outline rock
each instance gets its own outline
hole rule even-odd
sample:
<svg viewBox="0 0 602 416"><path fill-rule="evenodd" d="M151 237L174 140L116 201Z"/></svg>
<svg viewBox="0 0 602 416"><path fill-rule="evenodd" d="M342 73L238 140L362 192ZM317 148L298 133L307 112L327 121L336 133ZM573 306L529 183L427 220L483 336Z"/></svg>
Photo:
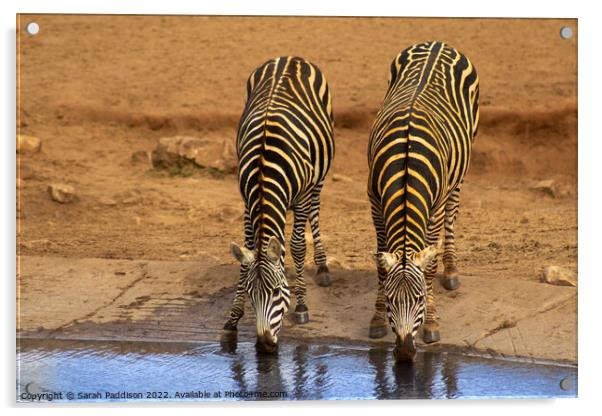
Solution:
<svg viewBox="0 0 602 416"><path fill-rule="evenodd" d="M525 224L529 223L529 219L523 216L520 221L520 224Z"/></svg>
<svg viewBox="0 0 602 416"><path fill-rule="evenodd" d="M500 244L496 242L492 242L488 243L487 247L491 248L496 250L501 248Z"/></svg>
<svg viewBox="0 0 602 416"><path fill-rule="evenodd" d="M118 201L125 205L133 205L138 204L142 202L142 197L140 193L137 189L129 190L128 191L122 192L116 195L115 196Z"/></svg>
<svg viewBox="0 0 602 416"><path fill-rule="evenodd" d="M218 139L212 140L186 136L174 136L170 137L161 138L156 148L152 153L152 165L156 168L168 168L191 163L200 168L207 168L216 170L225 173L235 173L237 165L236 151L231 140L223 139Z"/></svg>
<svg viewBox="0 0 602 416"><path fill-rule="evenodd" d="M225 173L235 173L237 169L238 165L237 158L237 153L234 145L232 141L224 139L222 140L220 157L213 161L214 167L219 171ZM198 162L199 158L198 157L194 159ZM211 163L208 165L211 166Z"/></svg>
<svg viewBox="0 0 602 416"><path fill-rule="evenodd" d="M329 268L334 269L339 269L350 270L351 268L348 263L344 261L334 257L328 257L327 260L327 264Z"/></svg>
<svg viewBox="0 0 602 416"><path fill-rule="evenodd" d="M26 179L30 179L35 177L35 173L32 167L28 165L21 163L20 163L18 167L17 173L19 178L24 180Z"/></svg>
<svg viewBox="0 0 602 416"><path fill-rule="evenodd" d="M222 207L219 211L214 217L220 222L224 222L231 223L240 219L240 212L230 207Z"/></svg>
<svg viewBox="0 0 602 416"><path fill-rule="evenodd" d="M140 166L151 169L153 165L152 160L152 156L150 151L140 150L132 153L130 160L132 165L136 166Z"/></svg>
<svg viewBox="0 0 602 416"><path fill-rule="evenodd" d="M117 204L117 203L114 199L104 196L103 196L99 198L98 202L103 205L108 206L116 206Z"/></svg>
<svg viewBox="0 0 602 416"><path fill-rule="evenodd" d="M51 198L55 201L61 203L67 203L71 202L75 200L75 192L74 187L64 184L58 183L48 185L48 191Z"/></svg>
<svg viewBox="0 0 602 416"><path fill-rule="evenodd" d="M556 190L555 182L552 180L543 180L545 181L540 181L536 183L536 184L532 186L532 189L536 191L542 192L553 198L555 198L555 188Z"/></svg>
<svg viewBox="0 0 602 416"><path fill-rule="evenodd" d="M351 178L344 175L338 174L333 174L332 176L332 180L335 182L352 182L353 180Z"/></svg>
<svg viewBox="0 0 602 416"><path fill-rule="evenodd" d="M22 135L17 135L17 153L38 153L41 149L41 141L37 138L32 136Z"/></svg>
<svg viewBox="0 0 602 416"><path fill-rule="evenodd" d="M191 137L181 136L176 136L172 137L168 137L160 138L156 148L153 150L151 158L153 167L158 168L168 168L177 164L181 160L180 149L182 142L188 142L189 144L197 139ZM198 142L198 147L202 146L202 142Z"/></svg>
<svg viewBox="0 0 602 416"><path fill-rule="evenodd" d="M541 279L542 282L560 286L571 286L576 287L577 276L576 273L570 271L565 269L558 266L547 266L543 271Z"/></svg>

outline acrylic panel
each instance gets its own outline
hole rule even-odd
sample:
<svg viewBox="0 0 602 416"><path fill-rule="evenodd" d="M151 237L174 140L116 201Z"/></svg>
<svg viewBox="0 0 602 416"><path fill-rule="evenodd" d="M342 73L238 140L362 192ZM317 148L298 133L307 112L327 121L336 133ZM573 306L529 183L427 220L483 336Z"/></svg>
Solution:
<svg viewBox="0 0 602 416"><path fill-rule="evenodd" d="M17 16L17 398L18 402L173 402L186 401L577 397L577 19L176 16L21 14Z"/></svg>

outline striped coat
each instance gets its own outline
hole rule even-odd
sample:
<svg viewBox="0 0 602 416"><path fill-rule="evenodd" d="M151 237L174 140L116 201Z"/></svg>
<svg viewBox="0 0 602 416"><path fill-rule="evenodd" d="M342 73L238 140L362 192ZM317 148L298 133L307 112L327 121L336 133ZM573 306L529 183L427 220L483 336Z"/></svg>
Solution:
<svg viewBox="0 0 602 416"><path fill-rule="evenodd" d="M369 174L368 191L377 238L378 252L375 256L379 277L376 311L371 323L370 336L379 337L386 333L386 317L398 337L396 352L399 358L413 357L413 339L419 327L425 322L425 341L435 341L439 338L432 287L437 265L437 256L442 244L436 244L445 227L445 275L444 286L453 290L458 284L453 226L459 205L459 192L470 161L471 149L477 129L479 116L478 105L479 87L477 73L471 62L463 55L443 42L427 42L415 45L401 52L392 63L389 87L382 106L372 127L368 151Z"/></svg>
<svg viewBox="0 0 602 416"><path fill-rule="evenodd" d="M318 266L318 284L330 285L325 253L320 239L319 222L320 192L334 156L333 118L330 92L325 78L316 66L299 57L280 57L267 62L253 72L247 81L247 99L238 130L239 187L245 206L245 247L232 246L233 255L241 262L240 282L229 319L225 326L226 331L234 331L243 312L244 294L248 293L256 313L258 342L265 350L276 344L276 336L281 327L283 316L289 305L290 296L288 284L284 273L285 233L286 214L288 210L294 211L294 225L290 244L296 272L295 296L296 300L295 318L299 324L307 321L309 317L305 303L304 261L306 249L305 240L305 226L310 222L315 248L314 260Z"/></svg>

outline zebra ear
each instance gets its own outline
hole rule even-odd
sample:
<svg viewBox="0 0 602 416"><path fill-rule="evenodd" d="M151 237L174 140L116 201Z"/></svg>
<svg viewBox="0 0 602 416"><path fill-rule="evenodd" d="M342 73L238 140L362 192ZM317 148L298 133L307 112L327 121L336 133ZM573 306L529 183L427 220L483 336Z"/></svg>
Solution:
<svg viewBox="0 0 602 416"><path fill-rule="evenodd" d="M383 270L388 273L395 264L396 262L396 258L394 254L386 252L379 252L375 254L374 253L373 258L376 264L377 268Z"/></svg>
<svg viewBox="0 0 602 416"><path fill-rule="evenodd" d="M267 250L267 255L268 259L272 261L273 263L277 263L280 259L282 251L282 247L280 243L276 237L271 237L268 243Z"/></svg>
<svg viewBox="0 0 602 416"><path fill-rule="evenodd" d="M420 252L415 254L413 259L413 263L420 268L423 269L438 255L441 250L443 246L443 240L441 239L435 244L428 246Z"/></svg>
<svg viewBox="0 0 602 416"><path fill-rule="evenodd" d="M234 257L243 265L248 265L255 260L255 254L250 250L244 247L239 247L236 243L232 242L231 245L231 252Z"/></svg>

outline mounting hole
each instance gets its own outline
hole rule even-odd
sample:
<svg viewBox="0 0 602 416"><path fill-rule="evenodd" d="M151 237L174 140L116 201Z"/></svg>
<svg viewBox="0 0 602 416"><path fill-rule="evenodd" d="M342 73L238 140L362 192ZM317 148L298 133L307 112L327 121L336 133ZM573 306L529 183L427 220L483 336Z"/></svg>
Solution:
<svg viewBox="0 0 602 416"><path fill-rule="evenodd" d="M570 39L573 35L573 31L570 27L566 26L561 28L560 33L561 38L566 39Z"/></svg>
<svg viewBox="0 0 602 416"><path fill-rule="evenodd" d="M29 35L35 35L39 32L40 28L38 23L34 22L28 22L26 26L26 30Z"/></svg>
<svg viewBox="0 0 602 416"><path fill-rule="evenodd" d="M573 382L572 377L568 376L568 377L563 378L560 383L560 386L562 390L566 390L565 391L574 389L574 385Z"/></svg>

